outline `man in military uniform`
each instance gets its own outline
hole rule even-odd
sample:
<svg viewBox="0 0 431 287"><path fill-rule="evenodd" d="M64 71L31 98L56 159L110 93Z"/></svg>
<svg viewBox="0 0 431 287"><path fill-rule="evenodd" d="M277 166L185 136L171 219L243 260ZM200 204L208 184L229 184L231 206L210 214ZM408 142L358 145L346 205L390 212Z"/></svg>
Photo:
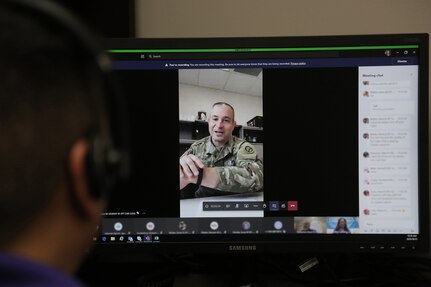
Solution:
<svg viewBox="0 0 431 287"><path fill-rule="evenodd" d="M197 141L180 157L180 190L184 189L188 184L197 184L198 188L194 195L198 197L254 192L262 190L263 186L263 165L261 160L259 159L253 146L243 139L233 136L232 132L236 125L234 118L234 109L230 104L222 102L217 102L213 106L208 122L210 136Z"/></svg>
<svg viewBox="0 0 431 287"><path fill-rule="evenodd" d="M309 221L305 221L303 224L302 229L298 230L297 233L317 233L317 231L316 230L311 228L311 225Z"/></svg>

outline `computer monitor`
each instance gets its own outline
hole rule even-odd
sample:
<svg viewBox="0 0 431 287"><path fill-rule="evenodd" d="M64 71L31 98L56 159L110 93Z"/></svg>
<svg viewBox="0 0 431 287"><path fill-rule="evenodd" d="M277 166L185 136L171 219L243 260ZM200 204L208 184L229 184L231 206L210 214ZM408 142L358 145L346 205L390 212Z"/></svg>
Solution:
<svg viewBox="0 0 431 287"><path fill-rule="evenodd" d="M262 252L426 252L429 245L429 208L428 35L424 34L388 35L232 38L159 39L107 39L106 47L113 59L113 67L119 77L127 105L130 127L131 179L112 194L110 207L104 215L100 236L94 238L102 254L133 254L138 257L153 252ZM182 185L180 157L193 152L206 167L216 172L218 183L212 186ZM219 146L227 132L229 141Z"/></svg>

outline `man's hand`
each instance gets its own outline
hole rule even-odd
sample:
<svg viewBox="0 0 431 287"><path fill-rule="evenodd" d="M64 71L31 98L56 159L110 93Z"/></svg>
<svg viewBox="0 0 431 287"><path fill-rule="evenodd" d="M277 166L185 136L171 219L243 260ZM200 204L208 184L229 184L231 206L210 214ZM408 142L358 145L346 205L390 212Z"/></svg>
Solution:
<svg viewBox="0 0 431 287"><path fill-rule="evenodd" d="M196 183L198 178L198 176L196 176L192 175L191 177L185 176L183 171L181 165L179 167L180 171L180 190L181 190L189 184L192 183ZM181 175L182 173L183 175L182 177Z"/></svg>
<svg viewBox="0 0 431 287"><path fill-rule="evenodd" d="M180 190L182 189L190 183L196 183L198 178L199 172L200 169L204 168L204 165L199 158L194 155L190 154L191 155L186 155L180 158L179 172L180 174Z"/></svg>
<svg viewBox="0 0 431 287"><path fill-rule="evenodd" d="M205 167L201 160L197 157L195 155L189 154L191 155L186 155L180 158L180 179L186 177L197 177L199 174L199 169L203 169Z"/></svg>

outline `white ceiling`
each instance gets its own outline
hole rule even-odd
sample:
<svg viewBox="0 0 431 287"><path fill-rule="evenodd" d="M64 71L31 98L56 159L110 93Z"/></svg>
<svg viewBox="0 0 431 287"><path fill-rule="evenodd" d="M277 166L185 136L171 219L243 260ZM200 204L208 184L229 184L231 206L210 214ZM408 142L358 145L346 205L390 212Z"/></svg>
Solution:
<svg viewBox="0 0 431 287"><path fill-rule="evenodd" d="M239 72L232 69L204 69L196 70L189 69L185 70L180 70L179 75L179 83L209 88L253 96L262 97L262 74L261 69L259 75L255 76Z"/></svg>

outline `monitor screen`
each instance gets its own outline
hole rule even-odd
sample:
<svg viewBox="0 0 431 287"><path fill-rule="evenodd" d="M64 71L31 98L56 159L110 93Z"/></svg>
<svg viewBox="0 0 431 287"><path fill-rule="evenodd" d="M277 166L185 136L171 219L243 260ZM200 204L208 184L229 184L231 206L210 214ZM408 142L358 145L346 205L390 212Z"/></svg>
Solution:
<svg viewBox="0 0 431 287"><path fill-rule="evenodd" d="M94 238L101 250L170 251L178 249L196 252L296 252L318 250L332 252L400 252L427 251L429 242L428 121L428 34L396 35L230 38L160 39L108 39L106 44L124 92L130 131L131 178L113 193L109 208L104 215L100 236Z"/></svg>

